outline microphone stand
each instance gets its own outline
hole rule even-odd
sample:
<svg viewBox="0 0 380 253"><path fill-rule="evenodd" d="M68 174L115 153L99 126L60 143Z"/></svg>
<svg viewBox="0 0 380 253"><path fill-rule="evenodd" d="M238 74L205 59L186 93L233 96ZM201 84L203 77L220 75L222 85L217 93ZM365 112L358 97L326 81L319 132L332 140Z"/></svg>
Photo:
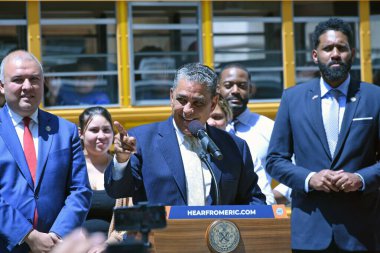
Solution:
<svg viewBox="0 0 380 253"><path fill-rule="evenodd" d="M213 183L216 191L216 205L220 205L220 195L218 183L216 179L215 175L207 158L207 156L205 152L201 151L199 154L200 159L205 163L207 167L211 174Z"/></svg>

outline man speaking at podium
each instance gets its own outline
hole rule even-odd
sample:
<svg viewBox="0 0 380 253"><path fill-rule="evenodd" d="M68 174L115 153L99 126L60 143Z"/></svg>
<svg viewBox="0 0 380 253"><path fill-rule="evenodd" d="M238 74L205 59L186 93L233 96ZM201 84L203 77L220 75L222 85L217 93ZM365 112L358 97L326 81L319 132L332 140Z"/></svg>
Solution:
<svg viewBox="0 0 380 253"><path fill-rule="evenodd" d="M176 73L173 86L170 91L172 114L166 121L141 126L131 129L128 133L118 122L114 122L119 132L115 137L115 153L114 166L107 169L105 175L105 187L108 194L114 198L133 197L134 204L147 200L150 204L203 206L204 205L229 205L265 204L265 198L257 184L258 178L255 173L249 149L245 141L226 132L207 125L206 122L217 103L218 97L216 92L217 76L215 72L207 66L197 63L190 63L180 68ZM190 133L191 124L202 127L195 131L208 141L213 142L210 149L204 150L196 137L197 133ZM206 154L201 161L202 153ZM219 155L214 152L220 151ZM219 204L217 199L219 194Z"/></svg>

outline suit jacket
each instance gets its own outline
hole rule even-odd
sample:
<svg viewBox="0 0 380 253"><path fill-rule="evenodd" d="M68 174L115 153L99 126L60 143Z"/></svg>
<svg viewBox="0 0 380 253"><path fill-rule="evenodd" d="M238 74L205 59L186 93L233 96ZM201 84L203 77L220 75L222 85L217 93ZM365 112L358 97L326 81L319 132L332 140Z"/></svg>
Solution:
<svg viewBox="0 0 380 253"><path fill-rule="evenodd" d="M136 137L137 143L137 150L136 154L132 156L129 163L130 169L126 169L124 176L121 180L113 181L111 173L112 169L108 168L105 174L105 187L108 193L115 198L133 196L134 204L143 201L147 201L151 204L176 205L187 205L187 199L185 174L179 146L173 123L173 118L171 117L163 122L155 123L141 126L130 130L129 135ZM216 160L208 155L208 160L219 184L221 205L255 204L265 204L265 197L261 192L257 184L258 177L255 173L250 152L246 142L239 138L231 135L224 131L208 126L207 131L210 137L220 149L224 157L222 161ZM210 193L215 203L215 189L213 184Z"/></svg>
<svg viewBox="0 0 380 253"><path fill-rule="evenodd" d="M380 250L380 228L379 224L380 210L380 165L378 161L380 148L380 88L375 85L356 81L351 79L348 90L347 102L335 154L331 157L324 128L321 109L321 100L319 79L315 79L284 91L271 139L267 160L267 169L274 178L293 189L292 198L292 249L316 250L327 248L333 237L339 247L345 250ZM325 193L320 191L313 191L305 192L305 180L310 172L318 172L323 169L340 170L360 174L365 181L365 190L348 193L340 192ZM292 165L291 158L294 153L296 165Z"/></svg>
<svg viewBox="0 0 380 253"><path fill-rule="evenodd" d="M32 228L32 222L35 208L37 208L38 216L38 224L36 229L41 232L53 232L62 237L75 228L81 225L87 214L92 194L89 184L85 161L77 129L74 124L40 109L38 113L38 142L38 152L36 176L36 183L33 182L22 148L15 129L8 113L8 109L5 105L0 111L0 218L0 252L28 252L29 248L26 243L18 245Z"/></svg>

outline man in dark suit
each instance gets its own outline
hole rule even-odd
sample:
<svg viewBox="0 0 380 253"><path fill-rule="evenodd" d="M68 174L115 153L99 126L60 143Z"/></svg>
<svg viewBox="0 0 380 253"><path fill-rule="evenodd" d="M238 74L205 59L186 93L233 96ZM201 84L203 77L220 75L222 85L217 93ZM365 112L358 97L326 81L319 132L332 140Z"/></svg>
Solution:
<svg viewBox="0 0 380 253"><path fill-rule="evenodd" d="M132 129L127 133L132 137L129 137L121 125L116 123L123 136L117 135L115 139L116 162L125 164L116 164L114 168L108 168L105 175L106 189L110 196L117 198L132 196L134 202L147 201L152 204L177 205L207 205L216 204L216 189L212 184L211 174L207 167L196 154L200 149L198 141L191 134L189 130L189 123L194 120L198 120L205 125L207 133L219 148L224 156L223 160L218 160L207 154L207 159L219 185L221 205L235 204L265 204L265 198L257 184L258 179L253 169L253 163L249 149L245 141L216 128L207 125L206 122L217 103L218 97L216 92L217 76L213 70L206 66L198 63L185 65L177 71L173 87L170 92L172 115L166 121L145 125ZM133 141L137 141L136 150ZM130 156L133 151L134 155Z"/></svg>
<svg viewBox="0 0 380 253"><path fill-rule="evenodd" d="M38 108L42 98L44 79L41 65L33 55L25 51L15 51L6 56L1 63L0 84L0 92L5 96L6 104L0 111L0 252L49 252L61 239L84 221L89 208L92 194L89 184L85 162L76 125Z"/></svg>
<svg viewBox="0 0 380 253"><path fill-rule="evenodd" d="M380 190L380 165L378 161L380 148L380 88L375 85L353 80L349 73L356 50L352 47L353 39L351 27L340 19L332 18L317 25L313 34L314 46L312 53L313 60L319 66L321 77L285 90L283 94L270 143L267 161L267 169L274 178L292 188L292 247L295 252L313 252L380 251ZM295 165L290 161L293 154L295 155Z"/></svg>

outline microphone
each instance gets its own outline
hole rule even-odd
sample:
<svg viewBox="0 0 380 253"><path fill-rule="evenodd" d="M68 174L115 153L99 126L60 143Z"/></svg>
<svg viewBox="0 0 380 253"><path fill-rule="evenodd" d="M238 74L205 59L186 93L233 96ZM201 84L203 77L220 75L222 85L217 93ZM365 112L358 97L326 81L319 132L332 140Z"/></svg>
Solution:
<svg viewBox="0 0 380 253"><path fill-rule="evenodd" d="M209 153L215 158L219 160L223 159L223 156L219 149L209 136L207 134L202 124L198 120L194 120L189 123L189 130L193 136L199 139L201 143L202 147L204 151L200 152L200 154L198 154L200 158L206 165L211 174L213 183L214 184L216 197L215 202L216 206L221 204L220 197L220 192L218 182L205 153Z"/></svg>
<svg viewBox="0 0 380 253"><path fill-rule="evenodd" d="M192 135L200 140L202 147L206 153L207 153L211 154L214 158L218 160L222 160L223 156L220 150L213 141L207 134L203 126L200 121L196 120L192 120L189 124L188 128Z"/></svg>

